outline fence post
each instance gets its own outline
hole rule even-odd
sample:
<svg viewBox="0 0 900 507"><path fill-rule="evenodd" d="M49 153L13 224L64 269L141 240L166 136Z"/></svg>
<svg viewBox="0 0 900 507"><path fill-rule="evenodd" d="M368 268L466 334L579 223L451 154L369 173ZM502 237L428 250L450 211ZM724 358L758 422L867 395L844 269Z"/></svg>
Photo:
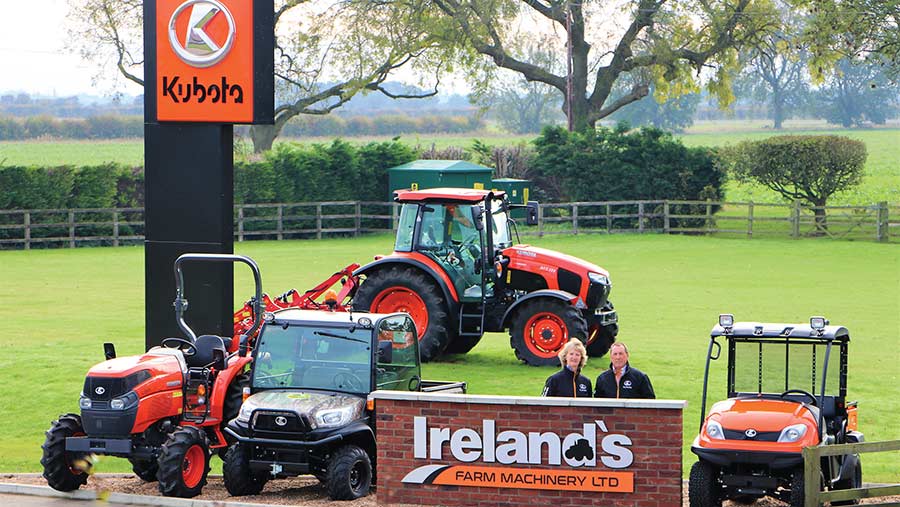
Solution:
<svg viewBox="0 0 900 507"><path fill-rule="evenodd" d="M670 219L669 215L670 213L669 202L667 199L664 203L664 234L670 234Z"/></svg>
<svg viewBox="0 0 900 507"><path fill-rule="evenodd" d="M243 206L238 206L238 241L241 242L244 240L244 210Z"/></svg>
<svg viewBox="0 0 900 507"><path fill-rule="evenodd" d="M277 236L277 240L283 240L283 232L284 228L283 221L283 204L279 203L277 209L277 222L276 226Z"/></svg>
<svg viewBox="0 0 900 507"><path fill-rule="evenodd" d="M607 234L611 234L612 228L611 206L612 205L608 204L606 206L606 214L607 230Z"/></svg>
<svg viewBox="0 0 900 507"><path fill-rule="evenodd" d="M800 237L800 218L801 208L799 200L793 200L793 206L791 212L791 227L792 225L791 236L792 238L797 239Z"/></svg>
<svg viewBox="0 0 900 507"><path fill-rule="evenodd" d="M543 208L541 204L538 204L538 214L537 212L538 218L538 235L539 237L543 237Z"/></svg>
<svg viewBox="0 0 900 507"><path fill-rule="evenodd" d="M712 223L711 200L707 198L706 203L706 217L705 222L706 224L707 234L713 233L712 227Z"/></svg>
<svg viewBox="0 0 900 507"><path fill-rule="evenodd" d="M76 244L75 243L75 224L74 211L70 210L68 213L69 235L69 240L70 248L75 248Z"/></svg>
<svg viewBox="0 0 900 507"><path fill-rule="evenodd" d="M574 202L572 211L573 227L573 231L576 236L578 233L578 204Z"/></svg>
<svg viewBox="0 0 900 507"><path fill-rule="evenodd" d="M113 246L118 248L119 244L119 227L118 212L115 208L113 211Z"/></svg>
<svg viewBox="0 0 900 507"><path fill-rule="evenodd" d="M878 203L877 214L877 241L881 242L885 242L889 241L889 212L888 203L884 201Z"/></svg>
<svg viewBox="0 0 900 507"><path fill-rule="evenodd" d="M804 475L804 507L819 507L818 497L820 490L820 465L817 452L815 447L807 447L802 449L802 455L804 463L803 471Z"/></svg>
<svg viewBox="0 0 900 507"><path fill-rule="evenodd" d="M639 234L643 234L644 230L644 203L639 201L638 206L638 224Z"/></svg>
<svg viewBox="0 0 900 507"><path fill-rule="evenodd" d="M322 236L322 204L317 202L316 209L316 238L321 240Z"/></svg>
<svg viewBox="0 0 900 507"><path fill-rule="evenodd" d="M361 231L361 205L359 201L355 201L355 228L354 237L358 237Z"/></svg>
<svg viewBox="0 0 900 507"><path fill-rule="evenodd" d="M748 239L752 239L753 232L754 210L754 204L751 200L748 205L748 228L747 233Z"/></svg>
<svg viewBox="0 0 900 507"><path fill-rule="evenodd" d="M31 231L30 227L31 223L31 215L29 211L25 211L24 216L24 240L25 242L24 246L25 250L30 250L31 236Z"/></svg>

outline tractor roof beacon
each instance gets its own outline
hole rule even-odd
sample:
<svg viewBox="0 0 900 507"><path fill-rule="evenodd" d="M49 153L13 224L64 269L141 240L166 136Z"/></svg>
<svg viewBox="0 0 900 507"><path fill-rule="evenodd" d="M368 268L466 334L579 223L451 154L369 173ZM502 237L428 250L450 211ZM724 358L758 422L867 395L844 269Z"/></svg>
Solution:
<svg viewBox="0 0 900 507"><path fill-rule="evenodd" d="M802 451L803 447L862 442L863 434L857 431L857 403L846 401L849 330L840 326L831 326L824 317L812 317L809 324L735 322L731 314L723 314L711 333L705 369L700 430L690 449L700 458L690 470L689 495L691 507L719 506L727 499L747 503L764 496L775 497L795 507L804 506L804 475ZM831 490L859 488L862 483L860 459L857 453L822 458L821 488ZM713 404L706 415L706 403L710 362L719 358L721 351L720 338L724 340L728 349L727 370L727 400Z"/></svg>
<svg viewBox="0 0 900 507"><path fill-rule="evenodd" d="M511 346L519 359L533 365L558 365L557 351L571 338L583 339L590 356L603 356L607 351L618 333L617 314L608 298L611 288L609 273L601 267L578 258L550 250L514 243L518 235L516 224L508 215L511 208L526 207L529 225L537 223L538 203L533 201L525 205L511 205L504 192L461 188L439 188L426 190L405 190L396 192L395 202L402 203L394 251L356 270L353 277L362 279L352 301L353 309L384 313L401 311L411 314L420 332L422 361L429 361L445 353L466 353L477 344L485 332L502 332L509 329Z"/></svg>

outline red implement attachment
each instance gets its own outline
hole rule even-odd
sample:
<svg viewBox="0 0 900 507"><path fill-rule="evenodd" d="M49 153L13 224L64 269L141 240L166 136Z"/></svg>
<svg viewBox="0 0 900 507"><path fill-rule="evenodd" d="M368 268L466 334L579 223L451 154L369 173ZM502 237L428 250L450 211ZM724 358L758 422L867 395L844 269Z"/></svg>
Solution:
<svg viewBox="0 0 900 507"><path fill-rule="evenodd" d="M326 280L301 294L296 289L292 289L273 299L266 294L262 295L263 312L275 312L290 308L347 312L349 307L347 303L357 289L360 280L352 274L361 265L354 263L335 273ZM251 303L250 300L234 313L234 338L232 342L232 348L236 349L240 335L251 328L254 318ZM340 290L335 294L331 287L340 282Z"/></svg>

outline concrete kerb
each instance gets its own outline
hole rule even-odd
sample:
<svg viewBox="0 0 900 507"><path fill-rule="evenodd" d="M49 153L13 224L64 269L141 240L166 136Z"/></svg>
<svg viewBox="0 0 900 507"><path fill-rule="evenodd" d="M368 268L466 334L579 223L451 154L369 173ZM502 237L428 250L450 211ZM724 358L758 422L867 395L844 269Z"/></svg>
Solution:
<svg viewBox="0 0 900 507"><path fill-rule="evenodd" d="M168 507L271 507L271 504L252 503L217 500L199 500L130 494L111 492L107 495L99 494L93 490L78 490L71 492L59 492L47 486L30 485L11 483L0 483L0 493L61 498L86 501L100 500L127 505L138 505Z"/></svg>

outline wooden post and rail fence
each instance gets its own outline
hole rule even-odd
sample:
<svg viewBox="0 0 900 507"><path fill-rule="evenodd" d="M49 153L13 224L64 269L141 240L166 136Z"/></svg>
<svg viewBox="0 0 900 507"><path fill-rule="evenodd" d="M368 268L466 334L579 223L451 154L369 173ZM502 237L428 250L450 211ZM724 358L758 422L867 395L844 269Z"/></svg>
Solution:
<svg viewBox="0 0 900 507"><path fill-rule="evenodd" d="M883 202L871 205L810 207L799 204L665 200L543 203L539 206L537 228L525 227L520 218L519 234L526 235L647 233L734 236L747 238L762 237L819 237L887 242L900 242L900 205ZM234 221L235 240L320 238L334 236L356 236L366 233L394 231L397 224L399 205L389 202L335 201L267 204L244 204L235 206ZM80 209L0 210L0 249L21 249L102 245L116 246L143 242L144 208L92 208Z"/></svg>
<svg viewBox="0 0 900 507"><path fill-rule="evenodd" d="M868 442L807 447L803 449L804 468L805 502L805 507L818 507L827 502L835 502L900 495L900 484L883 485L825 492L821 491L821 457L834 456L849 454L894 451L900 450L900 440L878 442ZM896 502L866 505L900 507L900 503Z"/></svg>

